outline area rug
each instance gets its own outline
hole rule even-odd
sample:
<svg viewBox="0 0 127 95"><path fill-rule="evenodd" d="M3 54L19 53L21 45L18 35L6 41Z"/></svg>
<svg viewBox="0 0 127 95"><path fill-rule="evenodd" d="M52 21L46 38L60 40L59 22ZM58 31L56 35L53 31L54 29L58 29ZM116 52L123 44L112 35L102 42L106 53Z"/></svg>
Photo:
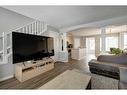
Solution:
<svg viewBox="0 0 127 95"><path fill-rule="evenodd" d="M86 74L91 76L92 77L91 80L91 89L118 89L118 80L111 78L99 75L95 74L92 74L88 72L81 71L77 69L73 69L74 71Z"/></svg>
<svg viewBox="0 0 127 95"><path fill-rule="evenodd" d="M62 73L50 81L39 88L40 89L55 89L64 90L62 89L67 90L68 90L71 89L69 90L80 89L78 90L82 89L86 89L88 86L89 81L90 83L91 76L81 73L71 70L66 70L66 71Z"/></svg>

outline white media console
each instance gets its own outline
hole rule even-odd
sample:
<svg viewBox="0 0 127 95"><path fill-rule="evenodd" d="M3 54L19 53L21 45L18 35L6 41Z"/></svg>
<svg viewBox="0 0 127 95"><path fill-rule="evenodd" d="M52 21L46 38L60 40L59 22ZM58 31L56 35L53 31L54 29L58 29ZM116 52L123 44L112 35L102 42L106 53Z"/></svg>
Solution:
<svg viewBox="0 0 127 95"><path fill-rule="evenodd" d="M35 61L28 61L23 63L23 62L15 64L15 77L21 82L23 82L36 76L43 73L48 71L54 68L54 60L50 58L46 58L46 59Z"/></svg>

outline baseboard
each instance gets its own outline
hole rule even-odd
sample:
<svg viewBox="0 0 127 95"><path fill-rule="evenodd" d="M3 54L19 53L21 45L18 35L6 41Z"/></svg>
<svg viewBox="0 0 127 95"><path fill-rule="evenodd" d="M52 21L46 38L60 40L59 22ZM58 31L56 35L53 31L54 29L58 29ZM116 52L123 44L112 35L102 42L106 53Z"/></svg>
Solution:
<svg viewBox="0 0 127 95"><path fill-rule="evenodd" d="M84 58L85 58L85 56L81 58L76 59L78 58L71 58L75 60L80 60Z"/></svg>
<svg viewBox="0 0 127 95"><path fill-rule="evenodd" d="M11 75L6 77L0 78L0 81L2 81L6 80L10 78L13 78L14 76L15 75Z"/></svg>
<svg viewBox="0 0 127 95"><path fill-rule="evenodd" d="M58 60L55 62L68 62L68 60Z"/></svg>

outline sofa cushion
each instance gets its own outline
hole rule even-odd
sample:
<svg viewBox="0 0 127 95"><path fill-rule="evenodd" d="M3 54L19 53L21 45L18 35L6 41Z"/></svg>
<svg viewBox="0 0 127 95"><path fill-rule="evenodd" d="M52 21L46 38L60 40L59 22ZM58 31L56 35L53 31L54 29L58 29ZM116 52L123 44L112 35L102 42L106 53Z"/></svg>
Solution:
<svg viewBox="0 0 127 95"><path fill-rule="evenodd" d="M97 61L106 62L108 62L120 64L127 64L127 54L122 54L124 55L102 55L98 56Z"/></svg>

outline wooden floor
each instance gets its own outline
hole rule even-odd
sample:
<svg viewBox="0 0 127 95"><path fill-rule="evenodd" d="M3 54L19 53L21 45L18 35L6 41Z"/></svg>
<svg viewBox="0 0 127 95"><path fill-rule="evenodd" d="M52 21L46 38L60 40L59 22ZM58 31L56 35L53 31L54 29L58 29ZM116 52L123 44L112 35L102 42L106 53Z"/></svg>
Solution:
<svg viewBox="0 0 127 95"><path fill-rule="evenodd" d="M83 59L79 61L74 60L70 59L68 63L56 62L55 64L55 68L47 72L33 78L22 83L20 83L17 79L13 78L0 82L0 89L36 89L40 87L57 76L63 72L68 69L74 69L74 68L86 71L87 72L89 72L88 63L89 60L86 58Z"/></svg>

